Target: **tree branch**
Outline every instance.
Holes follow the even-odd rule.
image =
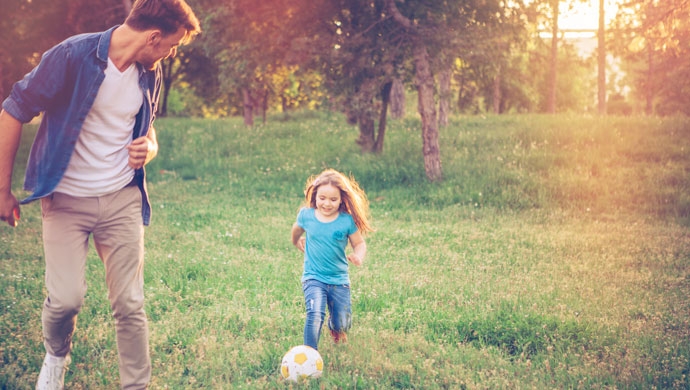
[[[399,10],[395,4],[395,0],[386,0],[385,4],[393,19],[404,28],[410,30],[414,30],[414,25],[410,19],[401,14]]]

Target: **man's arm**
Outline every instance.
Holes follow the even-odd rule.
[[[19,204],[16,198],[12,193],[12,178],[14,162],[21,138],[22,123],[3,110],[0,113],[0,220],[6,221],[9,226],[16,227],[20,214]]]

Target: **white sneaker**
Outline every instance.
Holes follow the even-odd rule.
[[[70,356],[60,357],[53,356],[47,353],[44,360],[38,379],[36,386],[36,390],[64,390],[64,375],[71,360]]]

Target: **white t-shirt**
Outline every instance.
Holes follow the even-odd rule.
[[[114,192],[126,186],[133,178],[134,170],[128,166],[129,155],[126,146],[132,142],[132,136],[137,114],[143,103],[143,93],[139,85],[139,72],[137,66],[133,64],[121,73],[109,58],[105,73],[105,78],[98,92],[93,105],[85,120],[67,169],[55,191],[78,197],[100,196]]]

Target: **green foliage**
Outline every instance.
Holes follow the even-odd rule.
[[[316,122],[299,118],[293,121],[271,124],[248,130],[235,121],[174,120],[168,127],[169,134],[161,139],[161,152],[149,170],[149,179],[154,182],[172,179],[199,180],[212,186],[271,199],[284,196],[285,192],[299,194],[308,174],[312,174],[327,166],[353,173],[373,198],[382,197],[384,206],[390,203],[418,207],[441,209],[459,205],[513,211],[555,207],[601,213],[619,210],[630,212],[638,211],[666,218],[685,217],[688,213],[682,193],[688,184],[677,162],[686,146],[676,140],[687,132],[679,119],[664,121],[655,126],[656,120],[613,118],[581,118],[565,121],[549,116],[470,117],[452,120],[449,130],[441,133],[442,157],[446,179],[441,185],[426,182],[418,144],[418,122],[411,119],[392,123],[383,156],[360,155],[354,142],[358,133],[338,116],[304,113],[319,118]],[[672,184],[668,192],[660,190],[659,181]],[[640,150],[638,143],[652,136],[645,149]],[[286,159],[284,155],[299,155],[298,159]],[[316,143],[317,139],[333,141]]]
[[[0,37],[0,99],[4,99],[9,93],[11,86],[35,66],[41,54],[55,44],[72,35],[80,33],[104,30],[124,20],[125,12],[121,3],[110,0],[77,0],[65,1],[35,0],[31,1],[9,0],[2,3],[4,17],[0,21],[0,30],[4,32]]]
[[[206,110],[202,99],[198,97],[186,82],[179,82],[174,89],[171,90],[168,98],[168,115],[175,117],[218,117],[217,113],[211,113]]]
[[[382,156],[360,155],[354,142],[358,131],[336,114],[306,112],[282,123],[246,129],[239,120],[159,119],[157,125],[161,152],[147,168],[154,215],[147,233],[145,279],[153,372],[152,388],[289,388],[277,374],[281,357],[291,346],[302,343],[304,312],[301,288],[301,254],[289,243],[289,230],[300,206],[307,177],[329,166],[354,175],[368,193],[376,231],[367,237],[368,255],[364,266],[351,268],[354,322],[347,345],[334,345],[325,331],[319,347],[325,362],[324,377],[298,386],[305,388],[687,388],[689,367],[690,253],[688,182],[688,124],[686,119],[596,118],[573,116],[502,116],[454,118],[440,133],[445,182],[426,183],[419,145],[418,120],[393,121]],[[44,294],[40,207],[35,203],[22,207],[22,220],[17,228],[0,227],[0,388],[32,388],[43,356],[40,314]],[[102,265],[92,249],[87,264],[88,294],[75,332],[73,362],[66,379],[69,388],[115,388],[119,386],[113,322],[107,298]],[[27,128],[16,165],[22,172],[35,127]],[[15,174],[15,193],[20,194],[21,179]]]
[[[690,38],[690,31],[688,23],[689,10],[684,1],[674,0],[655,2],[634,0],[627,3],[625,9],[629,12],[619,12],[607,38],[609,42],[610,50],[621,58],[621,65],[627,76],[633,102],[637,112],[662,115],[690,114],[690,100],[687,93],[689,86],[688,59],[689,51],[688,46],[683,44]]]
[[[559,47],[557,65],[558,74],[557,81],[557,112],[564,113],[569,112],[573,113],[594,112],[596,103],[596,72],[593,58],[583,59],[574,46],[564,40]],[[535,103],[533,107],[527,106],[525,111],[547,113],[549,108],[548,97],[550,92],[549,77],[550,48],[548,40],[541,40],[529,52],[529,61],[522,64],[519,75],[508,78],[508,82],[519,82],[524,80],[525,87],[520,90]]]
[[[173,107],[171,114],[214,117],[241,114],[245,105],[261,111],[264,97],[270,110],[327,105],[375,120],[382,87],[394,77],[403,80],[410,89],[414,87],[410,31],[397,26],[388,14],[383,1],[315,1],[291,0],[258,2],[246,0],[188,0],[201,19],[203,34],[179,51],[184,60],[179,74],[173,75],[173,89],[192,89],[200,101],[192,107]],[[454,72],[453,94],[462,113],[491,112],[494,94],[500,92],[499,113],[546,112],[549,88],[546,83],[550,57],[548,46],[538,34],[550,12],[549,2],[505,2],[489,0],[480,2],[395,2],[403,14],[413,22],[432,55],[434,75],[450,68],[456,60],[464,64]],[[682,0],[658,2],[634,0],[618,5],[620,11],[614,23],[607,27],[607,51],[621,61],[619,66],[607,68],[608,81],[617,80],[623,84],[611,87],[614,93],[625,93],[629,106],[615,100],[610,102],[611,114],[630,112],[665,115],[688,114],[688,47],[688,10]],[[124,21],[125,11],[121,1],[106,0],[32,1],[8,0],[3,5],[0,42],[0,98],[7,96],[12,85],[34,66],[44,51],[71,35],[107,29]],[[591,112],[596,98],[594,58],[582,59],[565,38],[559,45],[557,100],[558,112]],[[243,102],[241,91],[252,97]]]

